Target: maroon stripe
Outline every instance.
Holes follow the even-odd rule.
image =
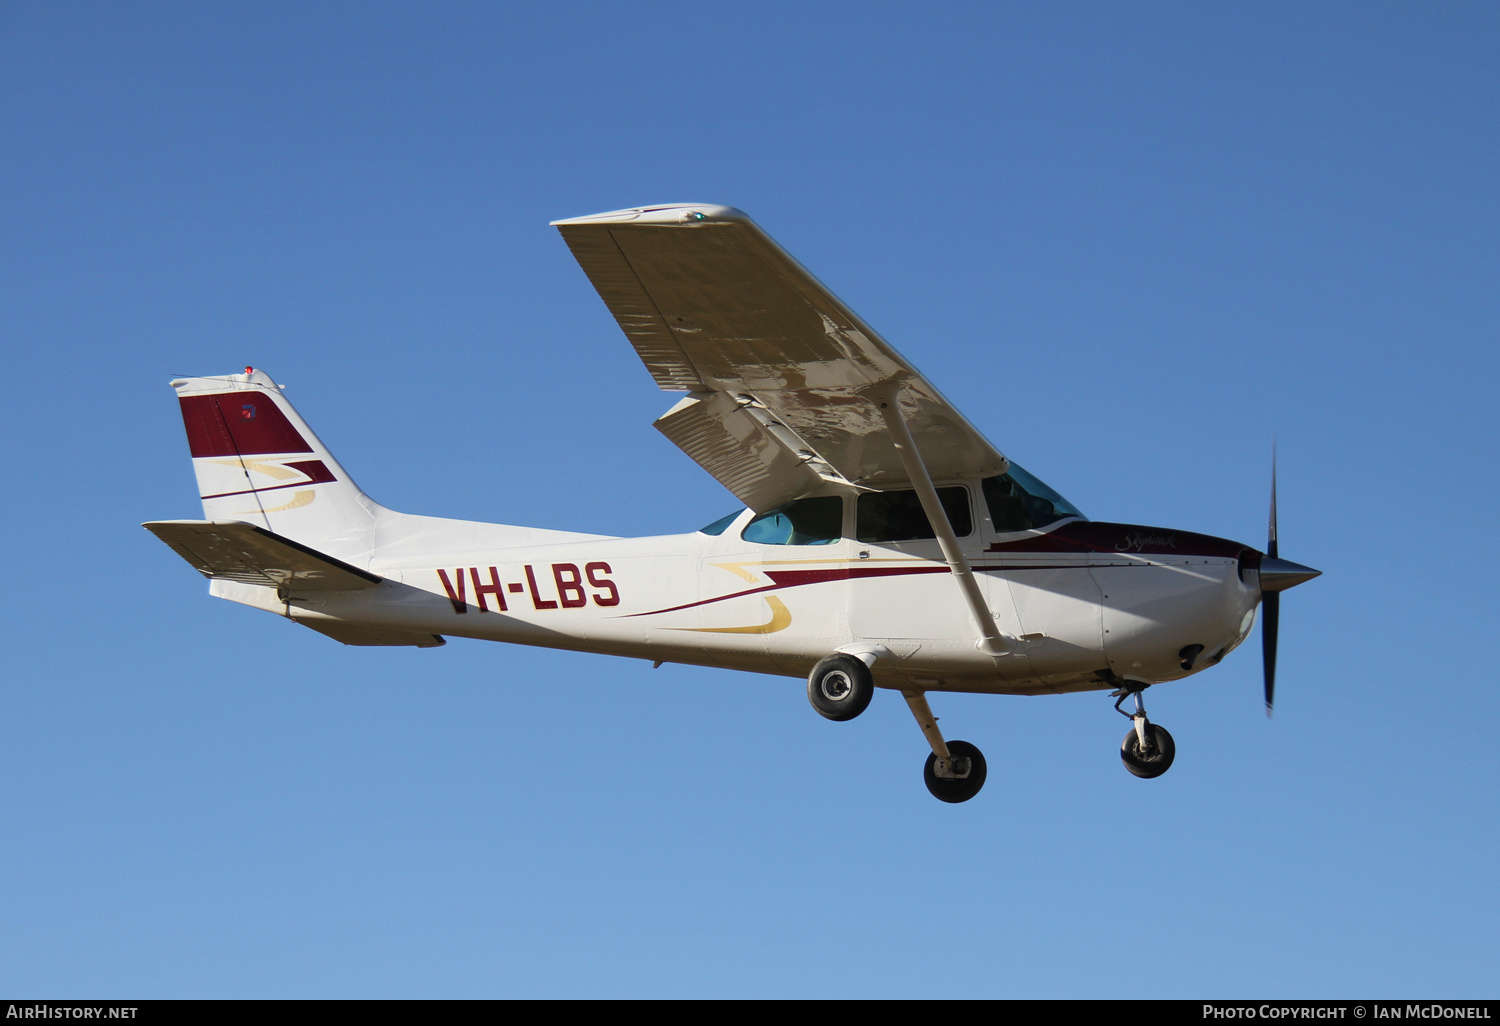
[[[304,474],[309,478],[308,482],[313,484],[334,482],[338,479],[321,460],[303,460],[284,464],[289,468]]]
[[[1237,557],[1251,549],[1237,542],[1194,533],[1143,526],[1102,522],[1073,521],[1049,532],[1014,540],[992,543],[985,552],[1104,553],[1126,555],[1172,555],[1188,557]]]
[[[1256,551],[1232,541],[1199,534],[1128,525],[1079,521],[1043,535],[992,544],[985,552],[1036,552],[1122,555],[1173,555],[1183,557],[1239,557]],[[930,565],[917,567],[852,566],[811,570],[769,570],[764,572],[774,583],[713,598],[628,615],[624,618],[676,611],[769,591],[841,580],[951,572],[946,565]],[[1088,562],[1061,564],[972,564],[972,570],[990,573],[1042,570],[1090,570]]]
[[[711,604],[739,597],[786,588],[852,578],[939,573],[949,573],[947,565],[908,568],[855,567],[821,570],[789,571],[765,571],[766,575],[776,582],[771,585],[757,587],[709,599],[686,603],[676,606],[627,615],[623,618],[669,612]]]
[[[773,570],[764,572],[779,586],[792,587],[829,581],[868,578],[898,575],[948,573],[949,569],[945,564],[919,567],[904,567],[854,566],[816,570]]]
[[[314,452],[312,448],[289,421],[270,396],[257,390],[206,395],[194,395],[179,397],[191,453],[194,458],[257,455],[275,453]]]
[[[334,482],[338,480],[321,460],[291,462],[284,465],[295,469],[304,474],[309,480],[253,489],[247,489],[201,496],[203,500],[264,492],[286,488],[303,487],[312,484]]]
[[[285,484],[256,489],[251,489],[200,496],[201,500],[214,499],[241,495],[254,494],[289,488],[301,488],[317,482],[304,482]]]

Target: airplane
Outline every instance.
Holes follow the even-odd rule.
[[[990,444],[913,366],[738,209],[708,204],[666,204],[552,222],[660,388],[683,394],[653,425],[734,495],[745,507],[692,533],[626,538],[413,515],[387,509],[364,494],[263,371],[175,380],[205,519],[143,524],[208,579],[210,594],[286,617],[347,645],[434,647],[453,636],[799,677],[816,712],[834,722],[858,718],[879,688],[902,694],[928,744],[923,782],[944,803],[967,802],[986,782],[986,761],[975,744],[944,738],[926,697],[933,691],[1028,695],[1107,690],[1131,725],[1120,747],[1126,770],[1140,778],[1160,777],[1175,760],[1175,740],[1144,709],[1145,690],[1213,667],[1245,640],[1261,607],[1266,711],[1272,711],[1280,593],[1321,573],[1278,556],[1274,452],[1269,538],[1266,549],[1178,529],[1094,521]]]

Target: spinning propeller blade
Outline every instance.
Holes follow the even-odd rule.
[[[1262,636],[1265,703],[1267,718],[1271,717],[1273,707],[1277,642],[1279,619],[1279,592],[1266,593],[1262,582]],[[1273,442],[1273,471],[1266,558],[1272,560],[1278,559],[1276,468],[1276,450]]]
[[[1267,717],[1271,718],[1273,707],[1278,624],[1279,618],[1279,593],[1272,592],[1262,596],[1262,636],[1265,704]]]
[[[1322,572],[1279,557],[1277,523],[1276,462],[1275,448],[1273,444],[1273,471],[1267,548],[1261,562],[1260,581],[1262,596],[1262,636],[1265,698],[1267,717],[1272,715],[1274,695],[1280,592],[1320,575]]]

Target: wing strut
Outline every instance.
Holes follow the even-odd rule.
[[[900,388],[892,388],[875,398],[907,475],[935,532],[945,559],[967,602],[981,637],[977,644],[980,651],[997,658],[1013,650],[1015,642],[999,630],[970,568],[963,555],[947,514],[940,502],[926,466],[916,446],[900,409]]]

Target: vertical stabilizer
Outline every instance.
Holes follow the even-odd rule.
[[[379,506],[363,494],[264,372],[247,368],[244,374],[175,380],[205,517],[209,521],[242,521],[256,525],[359,566],[369,562]]]

